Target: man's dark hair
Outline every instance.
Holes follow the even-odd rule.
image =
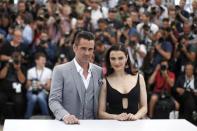
[[[77,33],[75,37],[74,43],[76,46],[80,43],[79,42],[82,38],[90,41],[91,40],[95,40],[95,38],[93,34],[93,33],[86,31],[81,31]]]
[[[35,54],[35,60],[37,60],[41,57],[45,57],[46,59],[46,55],[42,52],[39,52]]]
[[[169,18],[163,18],[163,20],[161,21],[165,22],[169,22],[170,21]]]

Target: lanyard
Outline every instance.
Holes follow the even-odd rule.
[[[36,67],[36,78],[39,80],[37,81],[41,81],[42,76],[44,71],[44,70],[43,68],[40,75],[38,75],[38,71]]]
[[[189,85],[191,81],[192,80],[187,80],[185,86],[185,88],[189,88],[190,86]]]

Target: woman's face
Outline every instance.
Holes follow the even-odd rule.
[[[123,51],[111,51],[110,55],[110,59],[109,57],[111,66],[114,70],[114,71],[118,71],[126,69],[125,68],[126,63],[128,58]]]

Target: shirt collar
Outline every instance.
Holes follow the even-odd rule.
[[[80,66],[76,60],[76,58],[74,58],[74,63],[77,69],[77,72],[83,72],[83,68]],[[88,72],[89,74],[91,72],[92,64],[93,63],[89,63],[89,67]]]

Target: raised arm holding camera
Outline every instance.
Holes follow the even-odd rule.
[[[2,112],[4,116],[4,119],[8,119],[8,118],[12,119],[17,118],[23,118],[24,106],[23,89],[22,89],[26,79],[25,76],[25,72],[23,67],[22,69],[21,60],[21,55],[19,52],[15,52],[11,57],[11,59],[6,63],[4,65],[0,71],[0,86],[1,84],[0,93],[0,108],[1,106],[0,112],[0,116]],[[10,103],[12,110],[9,110],[10,106],[9,108],[8,103]]]

